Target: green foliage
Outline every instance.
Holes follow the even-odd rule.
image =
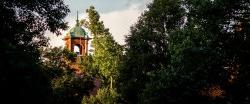
[[[183,58],[184,62],[189,64],[183,64],[185,70],[192,68],[194,71],[191,72],[198,72],[204,76],[196,77],[199,75],[197,74],[190,75],[191,78],[199,78],[200,80],[196,79],[191,87],[200,86],[210,87],[213,85],[220,85],[223,91],[225,92],[220,102],[221,103],[245,103],[250,101],[246,99],[249,95],[247,94],[249,90],[245,86],[248,84],[243,85],[240,78],[241,75],[247,73],[246,71],[242,73],[241,71],[245,70],[248,66],[245,60],[249,57],[247,52],[248,48],[242,48],[248,45],[249,23],[249,12],[250,8],[245,5],[249,5],[249,1],[245,0],[236,1],[236,0],[227,1],[223,0],[208,1],[186,0],[189,3],[190,11],[188,28],[196,26],[196,29],[200,31],[196,34],[204,41],[209,40],[207,44],[197,45],[197,42],[193,47],[185,52],[186,57]],[[210,102],[216,102],[221,97],[218,97],[214,100],[210,100]],[[241,96],[234,92],[239,92],[243,91]],[[197,39],[193,37],[192,42],[195,43]],[[190,60],[198,60],[195,63]],[[200,83],[201,80],[204,83]],[[236,85],[240,83],[240,86]],[[201,69],[203,70],[196,70]]]
[[[0,2],[0,33],[2,36],[0,40],[1,49],[0,54],[0,80],[1,102],[14,103],[18,100],[18,103],[45,104],[80,104],[78,103],[89,104],[103,103],[105,104],[120,103],[137,104],[135,103],[150,104],[155,103],[163,104],[167,103],[172,104],[194,103],[195,104],[249,104],[250,100],[249,73],[250,64],[248,60],[250,57],[250,0],[155,0],[151,3],[135,25],[131,27],[130,33],[126,39],[125,52],[123,56],[123,47],[118,44],[113,38],[109,31],[100,20],[100,16],[96,10],[91,6],[87,11],[89,17],[89,21],[83,20],[81,24],[89,28],[94,37],[93,40],[94,52],[94,56],[87,56],[81,59],[81,63],[76,62],[76,54],[61,48],[50,48],[43,50],[42,53],[38,50],[47,45],[48,39],[43,36],[46,30],[59,34],[59,31],[67,27],[63,20],[69,10],[62,0],[35,0],[31,1],[19,0],[4,0]],[[103,80],[102,87],[97,91],[97,95],[88,95],[91,89],[101,87],[92,85],[95,78]],[[75,73],[73,65],[77,64],[85,73],[79,74]],[[14,96],[15,100],[10,100]]]
[[[153,102],[157,102],[162,104],[167,102],[172,104],[187,103],[210,103],[215,100],[209,101],[211,100],[205,96],[201,96],[201,92],[204,88],[208,88],[214,85],[220,84],[224,84],[227,79],[227,71],[220,67],[222,59],[218,55],[215,50],[210,49],[207,45],[211,44],[209,41],[207,42],[206,38],[202,37],[203,38],[193,36],[189,36],[197,32],[189,29],[187,33],[184,29],[182,32],[177,32],[170,35],[170,49],[171,59],[170,64],[168,69],[164,71],[164,69],[156,73],[154,77],[153,75],[150,82],[147,85],[142,94],[142,99],[142,103],[147,103],[149,104]],[[170,99],[166,101],[164,99]],[[215,99],[220,101],[220,99]],[[148,99],[144,101],[143,99]]]
[[[82,103],[83,104],[116,104],[117,100],[117,99],[119,96],[119,95],[116,91],[115,89],[103,88],[100,89],[99,88],[96,95],[86,96],[83,98]]]
[[[53,92],[53,99],[51,102],[54,104],[80,104],[83,97],[84,96],[89,95],[89,91],[94,87],[92,79],[92,76],[89,76],[89,74],[80,73],[75,73],[73,68],[70,66],[77,64],[76,59],[76,54],[68,50],[61,47],[57,47],[53,48],[48,48],[44,50],[42,56],[44,69],[51,81],[52,88]]]
[[[248,84],[250,83],[247,79],[249,75],[249,62],[246,60],[249,59],[249,33],[250,20],[249,15],[250,7],[249,9],[250,1],[246,0],[196,0],[155,0],[148,6],[148,10],[141,16],[137,24],[131,28],[131,33],[127,39],[125,60],[120,72],[120,85],[118,88],[125,103],[147,103],[145,104],[157,103],[164,104],[162,103],[179,104],[185,103],[206,104],[226,104],[231,103],[235,104],[240,103],[245,104],[249,103],[249,88]],[[216,87],[220,90],[212,89]],[[162,42],[165,44],[160,44]]]
[[[122,48],[117,42],[115,42],[108,29],[104,26],[103,22],[99,20],[100,16],[93,6],[92,6],[87,10],[89,21],[83,20],[82,19],[82,24],[87,25],[88,28],[91,32],[93,36],[93,42],[94,52],[93,56],[89,56],[82,61],[83,63],[81,64],[83,68],[88,74],[92,74],[92,76],[96,78],[101,79],[101,82],[97,82],[103,84],[99,86],[94,86],[97,88],[101,87],[102,88],[97,90],[97,95],[85,96],[82,101],[83,104],[111,104],[117,102],[118,95],[115,89],[113,89],[114,82],[115,84],[117,77],[118,79],[118,68],[121,62],[122,54],[123,49]]]
[[[59,34],[59,31],[67,27],[63,20],[63,18],[68,14],[69,10],[62,0],[34,0],[30,1],[24,0],[0,0],[0,14],[1,12],[0,21],[0,32],[1,36],[0,41],[1,48],[0,55],[0,81],[1,85],[0,89],[1,95],[1,103],[16,103],[14,102],[29,104],[29,103],[36,104],[42,103],[40,104],[48,103],[51,93],[50,85],[49,81],[46,77],[45,73],[41,70],[40,65],[40,59],[39,61],[40,54],[38,48],[41,47],[46,46],[48,39],[44,35],[46,30]]]
[[[60,77],[54,78],[52,81],[52,86],[54,93],[54,98],[55,98],[53,103],[56,104],[80,104],[83,97],[84,96],[88,95],[90,90],[94,87],[93,83],[92,78],[87,76],[81,77],[78,76],[74,74],[76,73],[71,73],[67,72],[69,73],[64,73],[66,74]]]
[[[63,72],[67,70],[69,70],[73,71],[73,69],[69,66],[73,63],[76,62],[76,57],[77,55],[75,53],[71,52],[68,50],[61,47],[56,47],[52,48],[47,48],[42,51],[41,57],[43,64],[43,69],[47,72],[49,77],[51,78],[60,77]]]
[[[50,98],[52,94],[52,89],[51,91],[49,80],[46,75],[47,74],[43,72],[40,67],[36,62],[32,56],[29,55],[32,55],[27,53],[19,50],[12,50],[15,52],[1,54],[0,71],[0,78],[1,84],[0,88],[1,94],[1,103],[6,103],[6,102],[10,103],[14,103],[19,102],[17,103],[33,104],[31,103],[44,104],[49,103]],[[13,96],[15,96],[15,99],[13,99]]]
[[[104,83],[108,84],[110,82],[112,87],[112,82],[116,80],[118,76],[118,67],[121,62],[122,52],[123,51],[121,46],[116,42],[115,42],[108,29],[104,26],[103,22],[99,20],[100,17],[98,13],[94,8],[92,5],[87,11],[89,20],[89,25],[88,27],[91,32],[93,35],[93,44],[94,50],[93,59],[93,63],[94,67],[100,72],[98,72],[103,79]]]
[[[94,66],[94,62],[93,57],[92,55],[87,55],[89,56],[85,56],[81,57],[81,62],[79,63],[80,65],[81,70],[87,75],[90,76],[94,77],[98,77],[100,75],[98,69]]]
[[[130,35],[126,39],[126,55],[124,58],[124,63],[120,71],[119,84],[119,88],[123,98],[124,98],[124,102],[129,103],[136,103],[139,101],[139,97],[146,85],[150,80],[150,78],[158,71],[167,68],[169,60],[168,55],[168,35],[174,30],[180,28],[184,11],[184,9],[179,5],[179,0],[156,0],[148,6],[149,10],[143,13],[139,20],[137,24],[131,27],[131,31]]]

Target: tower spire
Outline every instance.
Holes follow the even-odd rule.
[[[76,26],[79,26],[78,14],[78,10],[77,12],[77,15]]]
[[[77,21],[78,19],[78,10],[77,12]]]

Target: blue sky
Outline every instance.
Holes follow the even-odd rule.
[[[126,9],[131,5],[136,4],[144,4],[148,2],[149,1],[151,0],[65,0],[65,4],[69,5],[69,7],[72,12],[75,11],[79,10],[82,11],[82,10],[85,11],[88,7],[92,5],[95,6],[98,11],[102,13],[115,11],[119,10]]]
[[[125,36],[129,34],[129,28],[136,22],[138,18],[141,14],[146,8],[146,5],[151,2],[153,1],[151,0],[65,0],[65,4],[69,6],[70,11],[71,11],[65,19],[66,22],[69,22],[69,26],[71,27],[75,25],[76,16],[76,12],[79,11],[79,19],[86,19],[87,17],[86,13],[86,9],[93,5],[99,13],[101,17],[100,19],[104,22],[105,27],[109,28],[111,33],[116,41],[120,44],[125,44],[124,39],[125,41]],[[61,36],[58,37],[54,35],[49,35],[50,40],[50,44],[53,46],[64,46],[64,41],[62,41],[62,39],[68,31],[63,31]]]

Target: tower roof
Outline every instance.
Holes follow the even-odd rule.
[[[86,37],[87,39],[87,33],[79,24],[78,16],[78,12],[77,11],[77,16],[76,25],[72,28],[70,30],[67,34],[68,35],[72,38],[77,37]]]

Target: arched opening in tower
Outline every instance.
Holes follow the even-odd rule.
[[[80,45],[78,44],[79,45],[74,45],[74,52],[78,55],[80,55]]]

